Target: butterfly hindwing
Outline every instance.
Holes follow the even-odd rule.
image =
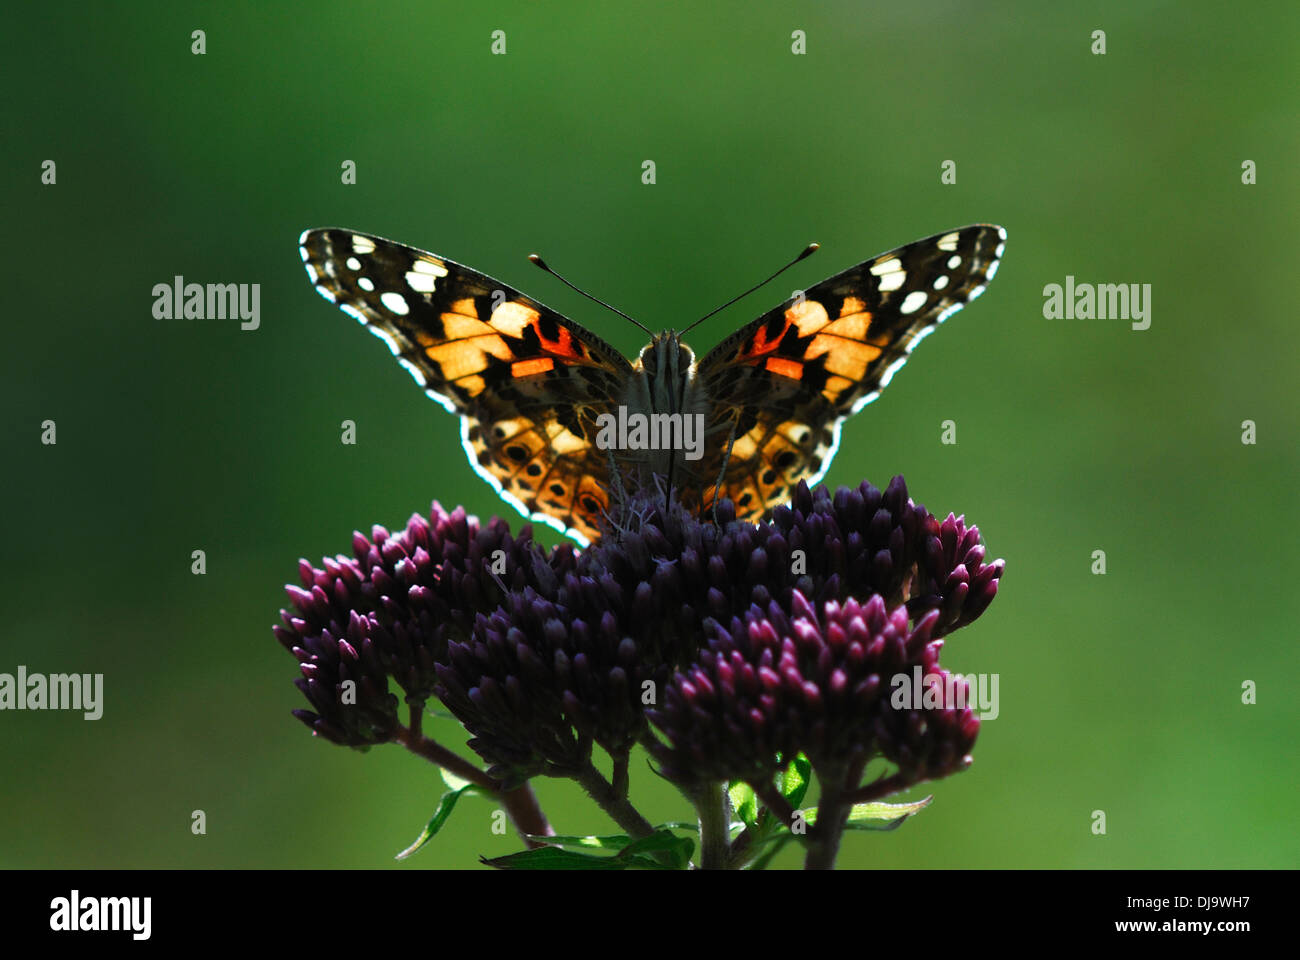
[[[713,488],[726,456],[722,496],[732,499],[741,517],[757,517],[788,498],[791,488],[801,480],[813,483],[824,474],[838,446],[842,421],[878,396],[921,339],[982,292],[997,270],[1006,235],[1001,226],[973,225],[926,238],[873,258],[811,287],[800,297],[772,310],[719,344],[698,364],[697,377],[710,404],[708,433],[734,438],[729,458],[724,443],[713,445],[695,472],[704,505],[714,498]]]
[[[594,446],[595,421],[623,396],[632,368],[624,357],[597,337],[538,302],[485,275],[425,251],[355,231],[330,228],[304,232],[300,241],[302,259],[318,292],[386,342],[391,352],[433,399],[462,418],[462,442],[472,466],[523,514],[587,541],[596,536],[600,516],[608,504],[608,457]]]

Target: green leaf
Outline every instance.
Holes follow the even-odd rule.
[[[482,858],[483,863],[501,869],[535,869],[620,870],[632,868],[645,869],[685,869],[694,850],[694,843],[690,838],[678,837],[666,830],[660,830],[649,836],[627,843],[614,856],[602,856],[563,849],[556,844],[492,859]],[[536,837],[550,845],[560,841],[601,840],[601,845],[617,838],[551,837]],[[666,853],[670,862],[664,864],[654,857],[654,853]]]
[[[783,774],[779,776],[777,786],[780,791],[792,808],[798,809],[809,787],[811,780],[811,763],[803,753],[799,753],[789,764]]]
[[[851,809],[846,825],[846,829],[881,831],[886,831],[895,829],[911,816],[931,803],[932,795],[919,801],[895,804],[875,802],[854,805]],[[809,825],[815,825],[817,817],[817,808],[813,807],[803,812],[805,820]]]
[[[471,782],[451,772],[445,768],[439,767],[440,774],[448,787],[453,790],[460,790],[467,786],[471,785]]]
[[[622,860],[617,857],[592,855],[563,849],[557,846],[544,846],[496,858],[481,858],[482,863],[500,869],[545,870],[563,869],[568,870],[623,870],[633,865],[629,860]]]
[[[574,846],[600,849],[621,850],[630,843],[631,839],[628,835],[589,836],[529,835],[527,839],[560,847]]]
[[[680,837],[667,830],[658,830],[648,836],[634,841],[622,849],[617,856],[621,858],[653,853],[662,851],[668,854],[679,870],[686,867],[694,850],[694,841],[688,837]]]
[[[742,781],[732,781],[727,788],[732,808],[746,828],[755,828],[758,814],[758,804],[757,797],[753,789],[746,783]]]
[[[449,818],[459,798],[468,791],[473,789],[472,785],[465,786],[448,792],[441,797],[436,811],[416,840],[407,848],[396,855],[395,859],[402,860],[411,856],[430,840],[445,824]]]
[[[847,823],[847,829],[884,831],[896,829],[906,820],[932,802],[932,794],[918,801],[893,804],[880,802],[876,802],[853,805]]]

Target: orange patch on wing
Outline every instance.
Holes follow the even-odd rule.
[[[859,380],[866,376],[869,365],[881,355],[881,348],[868,344],[842,340],[834,350],[828,353],[825,368],[828,372]]]
[[[838,342],[842,346],[841,338],[831,335],[818,333],[808,345],[804,355],[808,361],[835,350]]]
[[[855,313],[844,315],[830,323],[820,331],[820,335],[833,335],[855,340],[865,340],[872,320],[872,314],[867,311],[860,311]]]
[[[478,337],[448,342],[425,349],[425,355],[439,364],[443,377],[449,380],[455,380],[467,375],[478,373],[487,367],[485,355],[489,354],[502,360],[511,361],[513,355],[503,340],[495,335]]]
[[[473,298],[463,298],[452,303],[449,312],[465,317],[474,319],[478,319],[478,313]]]
[[[547,357],[543,357],[513,362],[511,368],[512,377],[524,377],[547,372],[554,369],[554,361]]]
[[[757,356],[776,348],[785,332],[790,327],[788,322],[774,338],[769,339],[766,326],[761,327],[754,335],[748,345],[741,348],[739,356]]]
[[[765,362],[765,367],[768,371],[796,380],[802,379],[803,363],[779,357],[771,357]]]
[[[443,312],[441,316],[445,338],[449,340],[461,339],[472,336],[495,335],[495,331],[489,325],[478,319],[459,312]],[[430,339],[428,343],[424,342],[428,335],[417,331],[417,338],[422,346],[428,346],[435,342]]]
[[[854,386],[855,382],[851,379],[839,376],[830,376],[822,392],[827,399],[833,403],[837,402],[843,393]]]
[[[541,344],[546,350],[561,357],[579,360],[585,358],[585,353],[572,336],[569,330],[559,326],[556,338],[552,340],[542,336],[538,329],[538,337]]]
[[[800,336],[808,336],[824,327],[829,320],[826,309],[818,300],[806,300],[787,309],[785,313],[787,321],[798,329]]]
[[[512,337],[521,338],[525,328],[536,322],[539,317],[538,312],[522,303],[512,301],[503,303],[493,311],[489,321],[493,328]]]
[[[865,304],[860,298],[854,297],[846,297],[843,302],[841,308],[840,317],[845,317],[865,311]]]

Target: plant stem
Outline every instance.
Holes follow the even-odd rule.
[[[883,776],[849,794],[847,799],[853,804],[872,802],[905,789],[912,784],[905,782],[901,775],[897,773],[891,776]]]
[[[761,788],[757,785],[750,784],[754,787],[756,794],[767,809],[788,829],[792,829],[795,811],[773,784],[763,784]]]
[[[517,831],[531,850],[547,845],[542,842],[531,839],[529,835],[536,836],[554,836],[555,832],[545,815],[530,784],[526,782],[517,787],[501,793],[499,797]]]
[[[399,726],[395,739],[412,752],[472,783],[499,799],[517,830],[529,848],[544,846],[542,842],[529,839],[528,835],[547,836],[554,835],[554,831],[544,814],[530,785],[526,783],[512,790],[504,791],[500,782],[453,752],[427,737],[412,734],[411,730]]]
[[[751,845],[757,834],[755,829],[746,827],[736,839],[730,845],[728,856],[727,868],[735,870],[744,869],[757,856],[751,850]]]
[[[729,858],[730,804],[724,783],[712,782],[700,788],[693,798],[696,806],[700,831],[701,869],[726,869]]]
[[[417,755],[494,794],[500,794],[501,784],[489,775],[455,753],[430,738],[413,734],[409,729],[399,726],[395,740]]]
[[[422,726],[424,710],[424,702],[410,704],[409,717],[409,727],[410,735],[412,739],[422,736]]]
[[[805,870],[826,870],[833,869],[843,831],[852,805],[839,790],[823,786],[822,795],[818,802],[816,822],[810,835],[805,863]]]
[[[618,754],[612,754],[612,766],[613,788],[616,793],[622,796],[627,796],[629,787],[629,750]]]
[[[846,824],[856,798],[855,792],[842,786],[859,784],[866,765],[866,757],[856,757],[843,766],[834,766],[816,771],[821,790],[816,821],[809,841],[805,864],[805,870],[828,870],[833,869]]]
[[[591,797],[627,834],[636,839],[648,836],[653,832],[653,827],[635,808],[624,794],[620,794],[589,760],[585,766],[571,775]]]

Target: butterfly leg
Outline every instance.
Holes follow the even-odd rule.
[[[610,485],[611,501],[618,505],[620,514],[628,503],[626,492],[623,486],[622,479],[615,460],[613,447],[606,449]]]
[[[726,472],[735,437],[737,421],[733,419],[730,430],[726,450],[722,459],[722,466],[715,485],[712,506],[712,518],[715,526],[718,522],[717,515],[717,506]]]

